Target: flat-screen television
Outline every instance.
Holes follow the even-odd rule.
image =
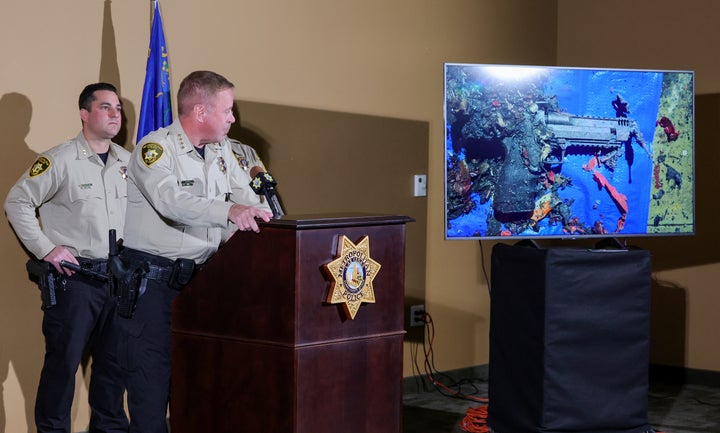
[[[571,238],[592,237],[613,238],[654,235],[687,235],[695,233],[694,197],[694,71],[685,71],[522,66],[477,64],[445,64],[444,79],[445,160],[445,239]]]

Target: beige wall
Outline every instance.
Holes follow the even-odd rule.
[[[666,0],[651,1],[647,0],[633,1],[611,0],[596,3],[584,1],[558,0],[558,27],[557,54],[558,64],[627,68],[644,68],[690,70],[696,71],[696,92],[700,94],[720,93],[720,76],[717,72],[720,54],[713,49],[720,41],[720,32],[717,25],[720,14],[720,3],[713,0],[689,0],[681,4]]]
[[[681,4],[669,0],[632,2],[617,0],[598,2],[558,0],[558,64],[583,66],[695,70],[696,108],[696,194],[697,236],[689,238],[636,239],[633,244],[649,249],[653,256],[654,279],[651,359],[657,363],[709,370],[720,371],[720,347],[717,343],[717,313],[720,302],[720,253],[717,248],[720,237],[717,232],[717,222],[720,215],[717,204],[717,172],[720,161],[719,132],[720,110],[720,56],[715,48],[720,44],[720,3],[712,0],[690,0]]]
[[[209,0],[205,1],[165,0],[161,4],[170,57],[173,89],[189,71],[202,68],[219,71],[236,83],[236,99],[249,103],[405,120],[427,125],[428,144],[419,154],[428,159],[427,240],[426,267],[408,271],[425,273],[424,300],[435,323],[435,363],[441,371],[487,363],[489,305],[480,259],[489,265],[490,243],[483,244],[483,256],[477,242],[443,240],[443,178],[442,75],[444,62],[545,64],[566,63],[698,69],[698,91],[720,93],[720,85],[711,72],[718,62],[716,53],[703,53],[702,48],[718,45],[720,34],[714,25],[696,26],[695,21],[713,22],[706,10],[718,15],[712,0],[692,2],[703,8],[684,17],[670,0],[633,2],[645,7],[616,2],[616,8],[564,1],[529,2],[525,0],[411,0],[353,2],[332,0]],[[100,79],[119,82],[128,118],[129,145],[133,140],[144,72],[151,13],[149,1],[75,0],[71,7],[62,2],[27,2],[0,0],[0,124],[6,150],[0,172],[1,198],[39,152],[77,133],[80,127],[75,102],[82,85]],[[32,431],[32,405],[43,351],[37,293],[23,272],[24,254],[5,221],[0,227],[0,272],[0,381],[3,387],[0,432]],[[680,287],[687,291],[686,366],[720,370],[720,359],[707,342],[716,336],[710,312],[719,292],[710,290],[718,273],[718,260],[676,268],[663,250],[664,264],[656,278],[666,286]],[[74,427],[78,432],[87,426],[86,380],[79,374]],[[281,176],[300,179],[306,168],[287,165]],[[409,351],[407,347],[405,374],[411,374]],[[264,131],[265,137],[284,136],[276,131]],[[273,165],[282,155],[273,155]]]

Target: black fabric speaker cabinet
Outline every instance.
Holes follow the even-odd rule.
[[[573,433],[642,433],[650,430],[647,418],[651,260],[647,250],[596,250],[561,248],[546,249],[495,244],[492,254],[488,425],[494,433]]]

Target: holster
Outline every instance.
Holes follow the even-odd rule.
[[[132,317],[138,298],[145,292],[148,280],[160,281],[175,290],[181,290],[191,279],[196,269],[195,261],[183,258],[172,260],[140,251],[126,248],[119,256],[110,256],[108,260],[108,266],[111,276],[110,286],[117,300],[119,315],[126,318]]]
[[[42,308],[47,309],[56,305],[56,283],[59,276],[51,263],[42,260],[30,259],[26,263],[26,268],[30,278],[33,281],[38,285],[41,293]]]

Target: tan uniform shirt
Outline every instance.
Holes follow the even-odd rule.
[[[250,175],[240,168],[231,150],[227,138],[221,143],[205,144],[205,158],[200,156],[184,132],[178,120],[171,125],[153,132],[141,140],[132,154],[128,168],[128,206],[126,218],[124,246],[172,259],[187,258],[203,264],[217,250],[224,237],[223,232],[229,230],[228,213],[233,202],[245,205],[251,205],[269,210],[269,206],[263,204],[249,186]]]
[[[106,258],[108,254],[108,229],[115,229],[119,239],[123,234],[127,190],[126,169],[130,153],[119,145],[111,144],[106,165],[92,150],[81,132],[76,138],[55,147],[40,155],[28,172],[20,178],[10,190],[5,202],[5,212],[17,235],[26,248],[40,260],[58,245],[66,246],[74,255],[89,258]],[[41,222],[35,215],[38,208]]]
[[[255,166],[262,168],[262,171],[268,172],[254,148],[237,140],[232,139],[228,139],[231,145],[232,150],[240,167],[249,173],[250,169]]]

